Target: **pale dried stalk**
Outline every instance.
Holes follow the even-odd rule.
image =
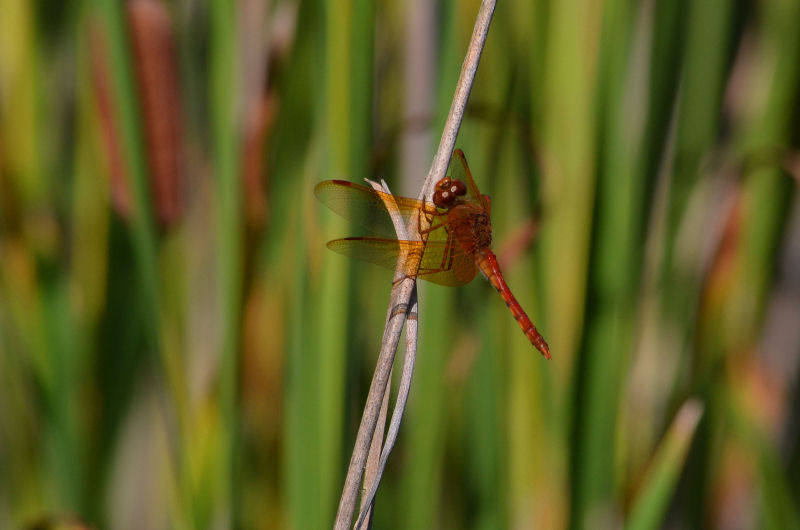
[[[363,485],[373,484],[376,480],[380,482],[380,460],[382,449],[383,436],[391,393],[392,369],[389,376],[389,381],[386,387],[378,420],[373,436],[367,460],[363,482]],[[362,487],[361,498],[361,503],[359,508],[360,518],[366,517],[366,520],[371,522],[372,508],[371,503],[367,503],[368,496]],[[357,523],[356,528],[360,528]]]
[[[362,501],[361,512],[355,526],[356,529],[360,529],[365,520],[371,520],[373,502],[390,454],[396,442],[400,426],[407,402],[417,353],[417,304],[416,291],[412,294],[411,307],[407,317],[406,334],[406,349],[404,357],[404,363],[400,386],[385,443],[382,450],[378,467],[373,478],[369,476],[365,477],[364,483],[369,485],[369,489]],[[381,421],[386,421],[382,417]]]
[[[350,527],[369,450],[403,326],[409,311],[409,305],[416,286],[416,279],[404,274],[410,256],[401,254],[391,293],[386,324],[381,345],[381,349],[348,469],[334,527],[339,530],[343,530]],[[437,152],[420,194],[420,200],[431,197],[436,182],[444,177],[450,160],[482,51],[484,47],[495,6],[495,0],[484,0],[481,5],[472,36]],[[412,218],[407,232],[419,241],[422,227],[417,224],[426,222],[424,216],[420,219]],[[417,267],[420,256],[415,258]]]
[[[383,401],[378,420],[372,439],[368,456],[363,484],[370,485],[371,493],[380,482],[385,465],[385,461],[380,457],[385,450],[382,446],[383,434],[391,391],[392,370],[390,370],[389,379],[384,394]],[[374,189],[385,193],[381,197],[393,223],[397,237],[401,240],[407,239],[407,233],[405,224],[390,189],[384,180],[381,184],[365,179]],[[361,524],[365,519],[371,523],[373,493],[366,496],[362,490],[360,513],[356,528],[360,528]],[[398,397],[392,417],[393,424],[399,406],[401,418],[406,402]],[[413,341],[415,350],[416,336],[410,333],[410,327],[407,327],[406,340],[408,350],[409,341]],[[395,445],[391,431],[386,444],[391,446]],[[404,371],[403,382],[406,377]]]

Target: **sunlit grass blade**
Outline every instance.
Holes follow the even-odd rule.
[[[679,477],[683,470],[686,455],[693,440],[695,431],[703,413],[703,406],[699,401],[689,400],[680,408],[672,424],[659,444],[653,458],[639,486],[625,527],[632,530],[641,530],[661,528],[665,525],[664,517],[675,490]]]
[[[147,305],[153,309],[146,320],[147,335],[153,351],[158,353],[160,336],[159,332],[155,236],[146,167],[138,105],[135,90],[136,85],[133,73],[132,61],[123,10],[118,3],[107,0],[97,0],[97,6],[101,11],[105,25],[105,37],[108,47],[112,85],[112,99],[118,114],[120,135],[122,139],[124,163],[128,169],[130,190],[133,196],[134,216],[131,221],[132,239],[143,292]]]
[[[634,173],[635,154],[639,146],[639,120],[644,111],[642,85],[636,77],[643,73],[634,69],[631,47],[636,12],[630,2],[610,2],[604,14],[599,62],[597,145],[599,157],[588,292],[583,355],[577,367],[575,434],[572,473],[574,482],[573,515],[578,526],[593,526],[614,513],[616,463],[615,458],[620,389],[629,360],[639,269],[643,245],[641,227],[645,222],[639,203],[648,200],[644,195],[647,179]]]

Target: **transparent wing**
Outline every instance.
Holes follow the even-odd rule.
[[[488,213],[490,213],[490,204],[487,196],[481,194],[471,174],[464,154],[461,149],[456,149],[452,155],[449,167],[449,176],[454,179],[462,180],[466,184],[468,192],[467,196],[469,201],[478,204]]]
[[[426,243],[415,241],[399,241],[395,239],[359,237],[339,239],[328,242],[327,247],[343,255],[379,265],[390,270],[396,270],[399,254],[403,251],[415,254],[422,253],[419,271],[414,271],[409,263],[409,270],[404,270],[404,274],[447,286],[457,286],[466,284],[473,279],[477,272],[474,258],[461,250],[457,245],[443,241],[430,241]]]
[[[377,191],[369,187],[342,180],[327,180],[316,185],[314,191],[318,199],[333,211],[346,219],[353,221],[374,235],[389,237],[396,237],[394,226],[385,204],[385,200],[392,201],[396,204],[400,214],[407,225],[413,217],[426,216],[432,219],[434,226],[441,225],[445,217],[433,204],[406,197],[396,196]],[[429,235],[428,240],[447,240],[446,230],[433,230]]]

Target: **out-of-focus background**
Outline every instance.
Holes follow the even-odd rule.
[[[393,274],[326,251],[325,240],[360,233],[316,202],[312,186],[325,178],[386,178],[394,192],[415,197],[430,166],[478,9],[473,1],[128,1],[0,0],[0,528],[330,528],[380,341]],[[508,282],[551,346],[553,361],[547,362],[529,345],[496,292],[481,278],[460,289],[421,284],[419,357],[408,411],[376,503],[375,528],[800,528],[800,200],[800,30],[800,0],[500,1],[459,138],[479,187],[492,196],[495,247]]]

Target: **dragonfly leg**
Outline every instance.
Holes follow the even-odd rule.
[[[407,274],[397,279],[392,282],[393,287],[395,286],[407,278],[413,278],[425,276],[425,275],[438,273],[446,270],[438,267],[434,268],[423,268],[421,267],[416,274]]]
[[[404,275],[397,279],[392,281],[392,287],[396,287],[399,283],[408,278],[414,278],[420,275],[425,274],[421,272],[416,275]]]
[[[451,232],[446,225],[445,229],[448,235],[448,238],[446,244],[446,251],[442,257],[442,262],[439,271],[448,270],[452,267],[454,243],[452,230]]]
[[[420,268],[417,275],[422,276],[428,274],[435,274],[444,271],[451,270],[454,256],[453,248],[454,250],[454,240],[452,232],[445,227],[448,234],[448,238],[446,244],[446,251],[442,257],[442,261],[438,267]]]
[[[440,228],[444,226],[446,228],[445,222],[443,221],[437,224],[431,224],[428,228],[423,230],[419,230],[420,235],[426,235],[435,230]]]
[[[408,254],[405,258],[407,262],[409,261],[416,260],[416,263],[421,263],[423,257],[424,247],[420,247],[409,250]],[[400,282],[405,279],[411,277],[416,277],[419,273],[419,268],[416,274],[404,274],[400,277],[393,281],[392,285],[395,286]]]
[[[443,227],[448,236],[445,245],[445,251],[442,256],[442,260],[438,267],[426,267],[420,266],[424,257],[424,247],[417,249],[411,250],[407,258],[409,261],[414,258],[418,259],[419,267],[414,274],[406,274],[393,282],[393,286],[406,278],[424,276],[430,274],[434,274],[448,270],[452,267],[454,256],[454,247],[455,243],[454,234],[447,224],[442,222],[428,228],[430,229],[421,232],[423,235],[432,230]]]
[[[433,225],[434,218],[439,214],[436,210],[430,210],[426,208],[420,208],[418,211],[418,226],[423,226],[422,221],[422,216],[424,216],[426,223],[429,227],[427,230],[420,230],[420,234],[424,235],[434,229],[431,225]],[[438,228],[442,223],[435,227]]]
[[[452,269],[454,256],[455,241],[453,239],[453,234],[449,232],[448,243],[448,253],[447,251],[448,260],[446,269],[448,270]]]

